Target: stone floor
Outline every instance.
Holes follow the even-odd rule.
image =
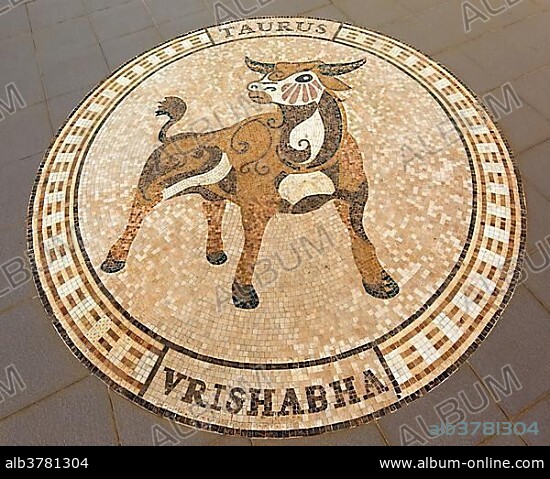
[[[465,8],[459,0],[272,0],[242,0],[243,11],[231,0],[57,0],[14,1],[3,1],[0,10],[0,106],[1,178],[0,321],[4,329],[0,339],[0,444],[40,444],[205,445],[328,444],[332,445],[465,444],[526,445],[550,443],[549,358],[546,347],[550,334],[550,296],[544,286],[548,278],[550,195],[547,155],[550,151],[550,100],[545,94],[550,76],[550,4],[549,0],[494,1],[489,13],[479,0],[471,0]],[[38,165],[52,136],[79,101],[95,84],[128,59],[162,41],[203,26],[211,25],[231,11],[236,15],[307,15],[351,22],[386,33],[423,50],[449,68],[487,102],[501,101],[500,123],[515,152],[524,181],[528,208],[528,257],[523,281],[497,326],[477,352],[449,380],[423,398],[378,421],[354,429],[308,438],[283,441],[265,441],[220,436],[179,427],[142,410],[109,389],[74,358],[55,332],[45,314],[30,277],[26,257],[26,207]],[[444,436],[428,439],[424,426],[442,422],[442,417],[452,420],[538,423],[540,434]],[[473,19],[465,29],[463,7]]]

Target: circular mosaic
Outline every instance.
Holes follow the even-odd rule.
[[[388,37],[347,24],[310,18],[266,18],[245,20],[199,30],[160,45],[125,64],[87,96],[57,135],[39,171],[29,213],[29,250],[40,295],[60,334],[76,355],[106,382],[141,406],[186,424],[223,433],[265,437],[309,435],[364,423],[418,397],[446,378],[486,336],[512,294],[524,250],[524,200],[511,155],[495,124],[475,96],[449,72],[414,49]]]

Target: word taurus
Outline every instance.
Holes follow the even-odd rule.
[[[245,57],[247,67],[264,76],[248,85],[248,98],[259,104],[276,104],[277,111],[247,118],[232,126],[207,133],[188,132],[167,136],[167,130],[183,117],[187,108],[186,103],[178,97],[167,97],[159,106],[156,115],[166,115],[170,118],[157,135],[162,145],[151,154],[142,171],[125,231],[111,248],[101,268],[104,272],[114,273],[124,268],[132,244],[146,215],[161,201],[191,193],[200,194],[204,200],[203,206],[208,226],[206,257],[212,265],[220,265],[226,262],[221,231],[222,220],[227,201],[231,201],[240,207],[245,240],[232,285],[232,300],[237,308],[252,309],[259,305],[259,297],[252,283],[254,270],[264,233],[270,219],[277,213],[301,214],[314,211],[333,199],[350,236],[352,252],[366,292],[376,298],[387,299],[398,295],[399,287],[382,266],[363,226],[363,214],[368,196],[368,185],[361,153],[355,140],[347,130],[345,109],[335,92],[351,89],[336,77],[351,72],[364,65],[366,60],[347,63],[329,64],[319,61],[292,63],[263,63]]]

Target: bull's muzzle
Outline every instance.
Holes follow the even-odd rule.
[[[269,91],[274,89],[274,87],[265,84],[257,81],[249,83],[247,88],[249,97],[254,102],[262,104],[271,103],[272,99],[268,92]]]

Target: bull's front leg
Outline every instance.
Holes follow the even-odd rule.
[[[222,223],[227,201],[218,201],[214,202],[210,201],[205,201],[203,204],[203,208],[207,221],[208,227],[208,231],[206,247],[206,257],[209,262],[214,265],[219,265],[224,264],[227,260],[227,256],[224,249],[222,234]]]
[[[245,241],[232,286],[232,299],[235,306],[242,309],[255,309],[259,304],[259,297],[252,283],[254,271],[263,236],[269,220],[273,217],[276,211],[276,207],[271,207],[265,204],[256,204],[243,205],[241,209],[242,223],[244,231]]]
[[[389,299],[394,297],[399,293],[400,289],[397,283],[384,268],[379,259],[374,245],[370,240],[364,228],[363,221],[363,215],[368,199],[368,182],[364,172],[362,155],[354,139],[348,133],[339,152],[339,165],[340,169],[339,184],[340,189],[336,205],[341,218],[349,232],[354,260],[361,275],[365,291],[372,296],[379,299]]]
[[[368,237],[364,229],[363,222],[363,213],[368,193],[366,181],[356,191],[348,193],[346,200],[340,200],[336,201],[336,205],[341,218],[348,230],[350,236],[353,256],[357,267],[362,277],[362,280],[365,291],[372,296],[379,299],[389,299],[397,295],[400,289],[396,282],[383,267],[379,260],[374,246]]]

